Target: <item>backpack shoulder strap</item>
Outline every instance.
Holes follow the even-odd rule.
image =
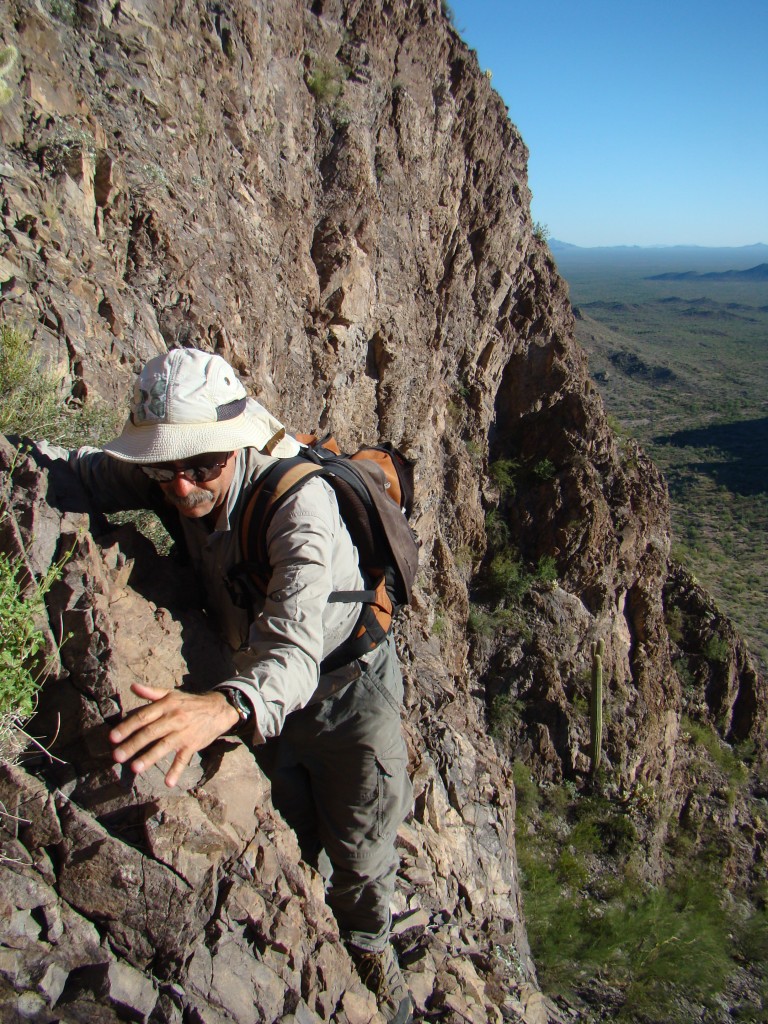
[[[267,532],[273,516],[282,503],[299,489],[311,476],[322,475],[322,469],[306,458],[300,455],[289,459],[280,459],[255,481],[246,500],[239,527],[239,537],[246,569],[261,590],[265,590],[269,580],[270,571],[267,548]]]

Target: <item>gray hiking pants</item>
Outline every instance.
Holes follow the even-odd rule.
[[[325,896],[346,942],[375,952],[384,948],[389,939],[391,901],[399,859],[394,843],[397,830],[410,808],[413,794],[407,771],[407,758],[400,720],[403,685],[392,638],[380,646],[358,680],[322,701],[288,715],[281,734],[256,751],[261,766],[272,782],[273,803],[296,833],[304,859],[317,868],[320,853],[324,849],[332,869]]]

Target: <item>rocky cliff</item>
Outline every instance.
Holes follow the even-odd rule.
[[[2,3],[1,39],[18,50],[1,119],[2,316],[28,328],[73,403],[122,405],[136,368],[169,345],[215,349],[233,362],[256,396],[295,429],[331,428],[344,446],[388,438],[419,460],[415,526],[423,544],[417,599],[398,628],[416,809],[399,836],[398,942],[419,1009],[432,1020],[543,1020],[557,1012],[540,997],[525,937],[515,853],[510,750],[550,783],[583,779],[589,768],[588,674],[593,641],[605,641],[606,723],[602,767],[612,794],[644,792],[648,875],[664,871],[659,845],[669,819],[692,808],[681,713],[691,702],[674,667],[669,610],[687,601],[686,628],[708,621],[693,583],[668,575],[669,527],[665,483],[637,446],[615,440],[574,338],[567,292],[530,219],[525,147],[497,94],[435,0],[179,1],[20,0]],[[0,966],[4,1005],[29,1020],[372,1021],[375,1008],[355,977],[322,900],[322,883],[303,863],[245,746],[222,741],[191,767],[182,793],[168,794],[157,772],[131,786],[106,752],[105,723],[131,706],[131,680],[206,686],[217,677],[216,649],[183,568],[155,552],[131,527],[108,531],[56,475],[4,450],[5,542],[38,574],[66,553],[68,560],[48,599],[51,646],[69,636],[42,693],[33,733],[52,754],[5,769],[0,792],[6,811],[8,892]],[[703,658],[692,683],[700,710],[729,741],[749,740],[762,752],[767,692],[737,637],[715,665]],[[520,707],[501,750],[488,735],[487,715],[499,695]],[[764,865],[765,837],[752,828],[748,861]]]

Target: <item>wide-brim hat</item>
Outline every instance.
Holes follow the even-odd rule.
[[[135,384],[130,415],[119,437],[104,445],[104,450],[115,458],[136,463],[174,462],[211,452],[224,452],[250,447],[274,456],[289,457],[297,454],[301,447],[286,431],[282,424],[256,401],[249,397],[231,366],[221,356],[192,349],[176,349],[152,359],[146,364]]]

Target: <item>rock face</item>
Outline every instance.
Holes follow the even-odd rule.
[[[34,4],[21,0],[4,5],[3,39],[20,53],[7,78],[14,97],[1,111],[2,315],[28,327],[73,399],[123,405],[134,373],[146,359],[173,344],[213,348],[232,362],[260,400],[295,429],[331,428],[344,446],[388,438],[419,459],[415,526],[423,544],[421,585],[397,635],[406,681],[406,723],[416,795],[414,813],[399,835],[403,859],[396,910],[399,943],[417,1005],[441,1020],[546,1020],[525,938],[514,850],[514,796],[510,766],[486,734],[486,708],[500,692],[525,705],[514,746],[544,779],[578,778],[588,767],[588,720],[576,707],[586,692],[591,642],[604,639],[610,711],[602,756],[620,786],[649,786],[673,814],[686,800],[679,725],[684,693],[672,664],[665,612],[669,528],[665,484],[640,450],[614,439],[572,333],[572,312],[551,256],[531,226],[525,147],[499,98],[435,0],[339,0],[208,3],[186,0]],[[167,793],[158,772],[132,787],[109,760],[104,725],[130,706],[133,679],[206,686],[217,673],[218,651],[194,599],[194,586],[131,529],[101,535],[82,509],[62,512],[57,481],[28,463],[3,453],[11,518],[4,535],[39,574],[66,551],[71,556],[48,600],[52,642],[72,633],[44,689],[34,731],[64,761],[6,769],[0,791],[9,819],[9,892],[0,971],[6,1004],[29,1020],[372,1021],[375,1007],[353,972],[322,899],[322,881],[299,862],[295,840],[271,807],[267,785],[242,743],[221,742],[190,768],[181,796]],[[552,570],[526,596],[524,631],[507,618],[491,637],[468,636],[467,621],[482,592],[489,509],[504,522],[505,542],[530,571],[546,562]],[[726,735],[764,745],[765,684],[734,646],[723,684],[710,686],[712,716],[728,708]],[[510,465],[515,485],[503,487],[489,466]]]

